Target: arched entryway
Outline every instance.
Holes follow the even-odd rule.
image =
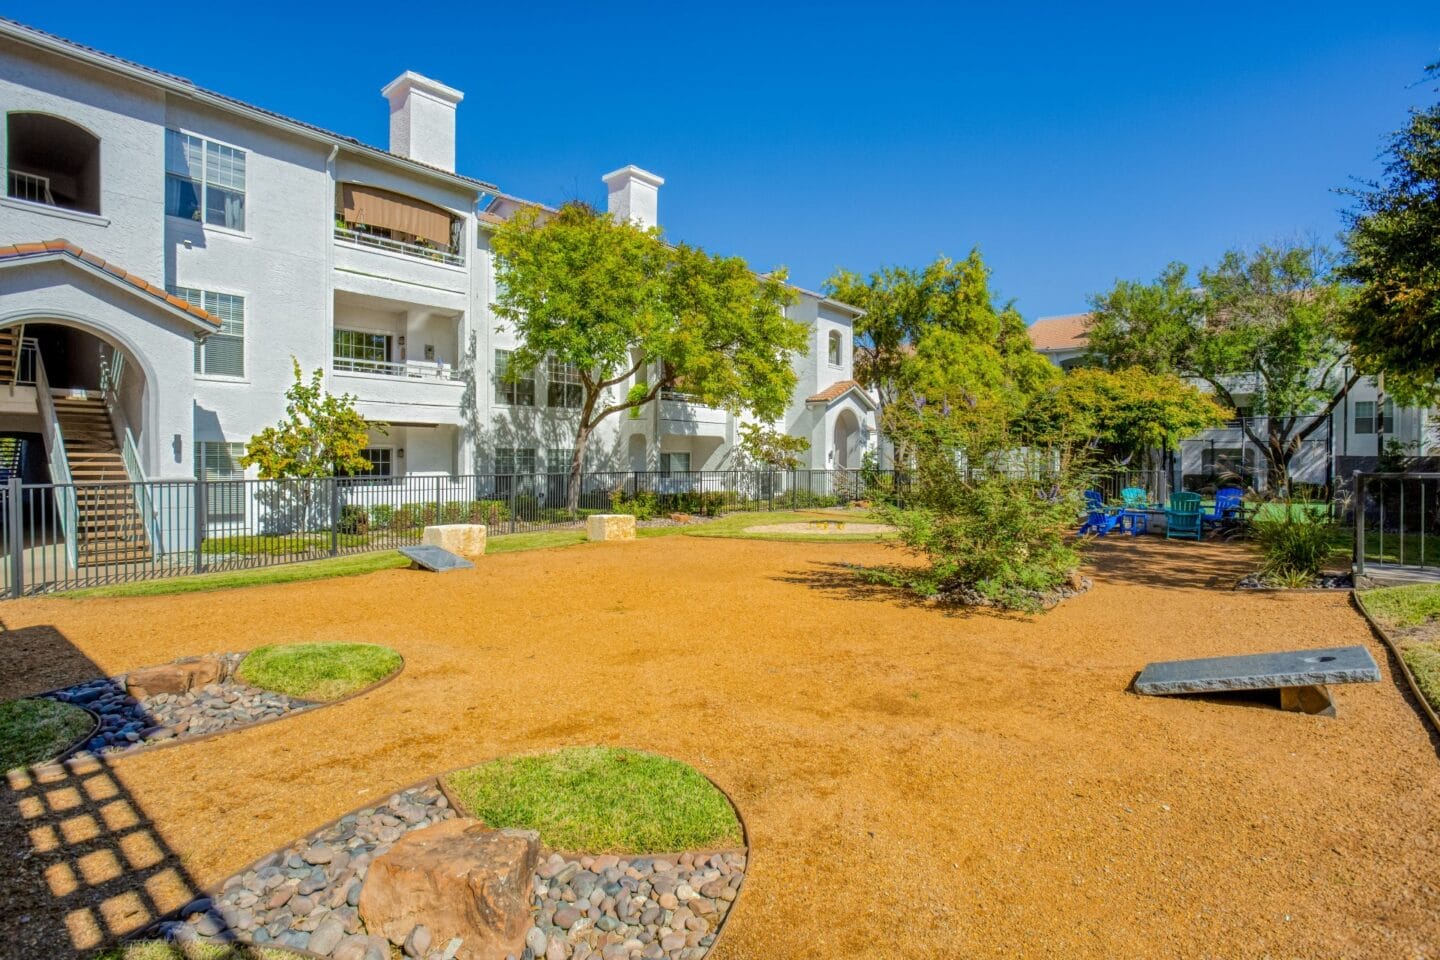
[[[850,409],[843,409],[835,416],[832,449],[834,453],[834,465],[836,469],[858,469],[861,464],[860,424],[857,415]]]

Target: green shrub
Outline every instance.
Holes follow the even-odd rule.
[[[370,521],[380,528],[387,529],[392,526],[395,512],[391,505],[381,503],[369,508]]]
[[[369,533],[370,515],[366,507],[354,504],[342,505],[339,521],[339,533],[350,535],[363,535]]]
[[[637,520],[646,520],[653,519],[661,513],[661,503],[656,494],[650,491],[642,491],[632,497],[624,494],[623,490],[617,489],[611,492],[611,512],[629,514],[635,516]]]
[[[1251,525],[1252,537],[1261,552],[1261,574],[1267,581],[1290,586],[1308,582],[1319,576],[1326,562],[1341,543],[1340,530],[1326,516],[1306,509],[1293,509],[1287,502],[1278,509],[1258,511]]]

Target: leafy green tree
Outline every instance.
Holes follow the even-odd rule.
[[[1355,309],[1347,318],[1346,329],[1359,363],[1368,369],[1386,372],[1388,389],[1417,400],[1435,398],[1440,380],[1440,106],[1439,102],[1425,110],[1412,110],[1407,126],[1389,137],[1382,179],[1345,192],[1357,203],[1350,215],[1342,276],[1361,285]],[[1430,76],[1440,78],[1440,63],[1429,66]]]
[[[666,390],[680,388],[708,404],[773,420],[783,413],[797,384],[790,357],[806,350],[806,327],[786,316],[785,308],[793,299],[783,270],[757,277],[741,258],[712,255],[694,246],[663,244],[658,231],[621,221],[574,202],[548,217],[533,209],[522,210],[497,230],[493,239],[497,276],[496,314],[513,325],[519,342],[506,374],[513,378],[535,369],[549,357],[576,366],[583,387],[568,483],[570,510],[577,506],[586,447],[596,427],[607,418],[637,408]]]
[[[856,375],[860,382],[878,394],[881,426],[895,440],[887,410],[898,403],[919,397],[970,404],[972,409],[1002,385],[1032,384],[1049,376],[1049,364],[1032,350],[1023,320],[1010,304],[997,307],[989,284],[990,272],[977,248],[961,261],[942,257],[922,268],[886,267],[863,278],[851,271],[838,271],[825,283],[826,294],[865,310],[855,327]]]
[[[1333,277],[1324,251],[1311,246],[1281,245],[1226,253],[1215,267],[1200,271],[1198,289],[1184,293],[1185,268],[1172,264],[1154,284],[1121,283],[1107,293],[1093,297],[1089,330],[1091,355],[1110,369],[1138,365],[1156,373],[1171,372],[1203,381],[1228,408],[1238,412],[1242,405],[1263,422],[1241,420],[1244,432],[1266,457],[1276,488],[1288,488],[1290,464],[1306,439],[1319,430],[1360,374],[1350,364],[1350,352],[1340,325],[1349,308],[1346,289]]]
[[[240,462],[244,467],[257,466],[261,479],[310,479],[367,472],[372,469],[371,462],[360,454],[369,444],[369,430],[374,427],[384,433],[384,426],[366,421],[355,409],[355,397],[349,394],[331,395],[323,388],[323,371],[316,369],[307,384],[298,360],[292,359],[295,382],[286,390],[286,415],[277,425],[265,428],[250,439]]]
[[[742,459],[748,463],[781,470],[796,470],[800,465],[800,455],[810,448],[809,441],[802,437],[792,436],[760,423],[746,423],[741,426],[739,446]]]

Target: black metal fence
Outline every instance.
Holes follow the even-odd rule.
[[[1370,473],[1355,472],[1351,478],[1351,496],[1348,503],[1354,518],[1354,567],[1357,574],[1365,574],[1367,567],[1440,568],[1440,472]]]
[[[798,510],[905,497],[909,481],[902,472],[868,470],[743,471],[583,473],[572,510],[568,474],[492,474],[296,480],[167,480],[115,483],[29,484],[14,477],[0,490],[0,592],[11,597],[192,573],[254,568],[341,555],[385,550],[420,543],[425,525],[483,522],[490,536],[579,528],[591,514],[622,512],[646,521],[678,514],[713,516],[740,511]]]

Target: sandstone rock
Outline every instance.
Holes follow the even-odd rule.
[[[217,657],[199,657],[161,665],[143,668],[132,672],[126,676],[126,694],[140,699],[161,694],[182,694],[220,681],[223,676],[223,665]]]
[[[403,944],[417,925],[426,926],[434,944],[457,938],[463,941],[454,955],[459,960],[501,960],[524,951],[526,932],[531,928],[530,887],[539,856],[539,835],[533,831],[491,830],[474,820],[454,819],[409,832],[369,865],[358,908],[367,931],[384,936],[397,945]]]
[[[436,546],[468,559],[474,559],[484,555],[487,541],[487,527],[482,524],[443,524],[424,527],[422,538],[422,544]]]
[[[622,514],[596,514],[586,518],[587,541],[618,541],[635,539],[636,521],[634,515]]]

